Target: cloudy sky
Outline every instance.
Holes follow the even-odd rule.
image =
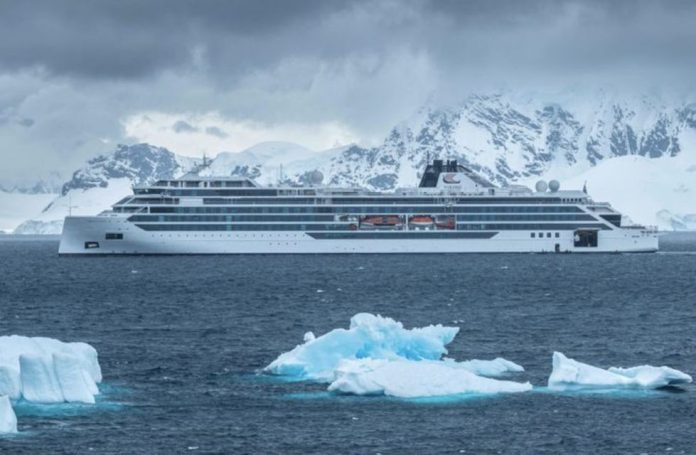
[[[655,85],[688,90],[696,77],[696,1],[589,0],[381,0],[369,1],[293,0],[198,1],[160,0],[46,0],[0,0],[0,182],[42,177],[54,169],[66,175],[88,157],[113,149],[115,144],[147,141],[186,155],[214,154],[221,150],[238,151],[264,140],[288,140],[318,150],[352,142],[371,144],[379,141],[390,128],[425,104],[451,102],[475,91],[521,90],[580,85],[616,84],[639,90]]]

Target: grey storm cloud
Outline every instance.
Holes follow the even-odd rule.
[[[627,86],[683,87],[693,92],[696,66],[693,44],[696,40],[696,2],[677,0],[237,0],[0,0],[0,162],[0,179],[61,169],[67,176],[88,157],[112,150],[115,143],[132,141],[124,130],[125,119],[142,113],[193,114],[218,113],[221,118],[257,125],[295,124],[313,127],[323,122],[336,123],[364,141],[378,141],[395,125],[429,102],[455,102],[471,92],[612,83]],[[233,142],[232,134],[210,127],[204,133]],[[170,128],[182,134],[198,126],[176,121]]]
[[[180,121],[175,122],[172,126],[173,131],[177,133],[193,133],[198,131],[198,129],[187,122],[182,120],[178,120]]]
[[[214,126],[210,127],[207,127],[205,130],[206,134],[223,139],[229,137],[229,136],[226,132],[219,128]]]
[[[381,56],[400,48],[426,53],[444,68],[461,67],[475,72],[477,65],[485,69],[513,70],[520,65],[541,65],[547,70],[576,69],[649,63],[693,69],[695,63],[690,51],[696,35],[693,25],[696,2],[667,0],[659,3],[645,0],[466,0],[339,1],[333,0],[272,1],[268,0],[149,0],[109,0],[92,2],[79,0],[3,1],[0,17],[0,68],[8,70],[39,66],[51,74],[110,79],[147,77],[160,71],[181,69],[199,62],[219,81],[231,82],[260,68],[276,65],[280,58],[313,58],[330,61],[369,51]]]

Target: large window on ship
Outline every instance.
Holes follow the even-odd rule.
[[[590,229],[580,229],[575,231],[574,236],[574,247],[598,247],[598,230]]]

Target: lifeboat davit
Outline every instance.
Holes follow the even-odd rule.
[[[455,229],[456,225],[454,216],[438,216],[435,221],[435,224],[438,229],[446,229],[451,230]]]

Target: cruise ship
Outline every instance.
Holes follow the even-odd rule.
[[[500,188],[453,160],[436,160],[426,166],[417,188],[398,189],[390,193],[372,192],[357,188],[331,188],[318,184],[310,186],[260,186],[249,178],[205,177],[192,173],[176,179],[158,181],[152,185],[134,187],[133,192],[97,216],[67,216],[58,252],[63,255],[146,254],[252,254],[307,253],[561,253],[655,252],[658,248],[658,234],[655,228],[622,224],[622,215],[607,202],[594,202],[584,190],[560,190],[558,181],[538,182],[534,190],[518,185]]]

